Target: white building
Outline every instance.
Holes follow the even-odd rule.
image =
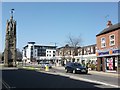
[[[39,60],[51,60],[55,59],[56,50],[56,46],[50,46],[40,45],[36,45],[35,42],[28,42],[28,44],[27,45],[23,47],[23,61],[27,61],[27,62]]]
[[[88,64],[86,63],[90,62],[94,64],[96,64],[97,57],[96,54],[96,44],[94,44],[90,45],[81,47],[77,47],[77,54],[74,56],[75,62],[83,63]],[[72,61],[73,57],[73,49],[75,48],[68,46],[70,45],[66,45],[63,47],[57,48],[56,55],[56,59],[60,60],[64,60],[64,64],[66,64],[67,61]]]
[[[92,61],[94,63],[96,63],[97,58],[96,53],[96,44],[94,44],[92,45],[85,46],[78,48],[78,56],[75,56],[76,60],[77,61],[78,60],[81,64],[84,60],[86,64],[87,62]]]

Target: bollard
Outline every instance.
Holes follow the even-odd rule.
[[[45,71],[49,71],[49,68],[46,64],[45,69]]]

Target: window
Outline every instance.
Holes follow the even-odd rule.
[[[103,36],[103,38],[101,38],[101,47],[103,47],[101,48],[106,47],[106,40]]]
[[[89,52],[90,48],[90,47],[88,47],[87,49]]]
[[[109,45],[111,46],[115,45],[115,35],[110,35],[109,38],[110,42]]]
[[[91,47],[91,53],[93,53],[93,47]]]

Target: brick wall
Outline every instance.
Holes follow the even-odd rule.
[[[120,30],[116,30],[116,31],[109,32],[109,33],[98,36],[97,37],[96,39],[97,47],[99,50],[106,49],[113,47],[115,48],[116,46],[117,48],[120,47]],[[109,36],[113,34],[115,34],[115,45],[114,46],[110,46],[109,44],[110,40],[109,41]],[[106,46],[107,47],[101,48],[101,38],[104,37],[106,38]]]

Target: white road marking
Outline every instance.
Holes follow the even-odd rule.
[[[4,85],[6,89],[10,90],[12,88],[17,88],[15,87],[10,87],[10,85],[9,85],[3,80],[1,81],[3,85]]]
[[[10,87],[3,79],[2,82],[6,89],[10,89]]]
[[[96,83],[108,86],[111,86],[116,88],[120,88],[120,86],[107,83],[106,83],[99,81],[98,81],[87,79],[82,78],[78,77],[70,76],[70,78],[75,79],[79,80],[77,79],[89,82]]]
[[[73,79],[85,81],[95,83],[101,84],[102,85],[111,86],[116,88],[120,88],[120,86],[107,83],[99,81],[92,80],[88,79],[81,78],[76,76],[66,75],[68,74],[58,72],[56,73],[51,72],[39,71],[40,72],[52,74],[57,75],[65,76]]]
[[[73,79],[85,81],[93,83],[95,83],[99,84],[113,87],[118,88],[120,88],[120,86],[107,83],[99,81],[92,80],[88,79],[81,78],[76,76],[73,76],[62,73],[57,72],[57,73],[48,72],[44,72],[47,73],[57,75],[65,76]]]

